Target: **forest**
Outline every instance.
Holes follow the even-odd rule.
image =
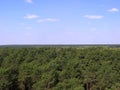
[[[28,47],[18,48],[10,47],[0,48],[0,90],[120,90],[120,48],[115,48],[104,46],[100,47],[94,46],[92,47]]]

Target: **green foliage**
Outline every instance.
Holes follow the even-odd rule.
[[[95,90],[120,90],[120,48],[99,47],[95,47],[77,48],[79,47],[74,48],[70,48],[52,47],[44,47],[40,48],[1,48],[0,51],[0,90],[85,90],[84,88],[84,84],[90,82],[92,82],[92,89]]]

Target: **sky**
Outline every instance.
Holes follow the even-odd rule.
[[[0,5],[0,45],[27,44],[120,44],[120,0],[1,0]]]

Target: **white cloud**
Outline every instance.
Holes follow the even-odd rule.
[[[98,30],[97,29],[96,27],[93,27],[89,30],[94,31]]]
[[[39,17],[38,15],[33,14],[29,14],[23,17],[26,19],[35,19]]]
[[[61,20],[54,18],[46,18],[44,19],[39,19],[38,22],[57,22]]]
[[[107,11],[112,12],[119,12],[119,9],[115,8],[111,8],[113,9],[110,9]]]
[[[90,31],[95,32],[97,31],[97,28],[96,27],[92,27],[91,29],[90,27]]]
[[[59,21],[59,19],[53,18],[46,18],[47,21],[54,22]]]
[[[20,23],[19,25],[23,28],[27,30],[32,30],[33,28],[25,23]]]
[[[33,1],[31,0],[26,0],[27,3],[33,3]]]
[[[33,28],[29,26],[26,26],[25,29],[27,30],[31,30]]]
[[[102,19],[104,17],[100,15],[86,15],[83,17],[90,19]]]

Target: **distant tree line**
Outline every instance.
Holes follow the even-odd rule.
[[[99,47],[95,47],[77,48],[70,48],[50,47],[33,48],[35,47],[31,48],[1,48],[0,51],[0,90],[120,90],[120,48]]]

